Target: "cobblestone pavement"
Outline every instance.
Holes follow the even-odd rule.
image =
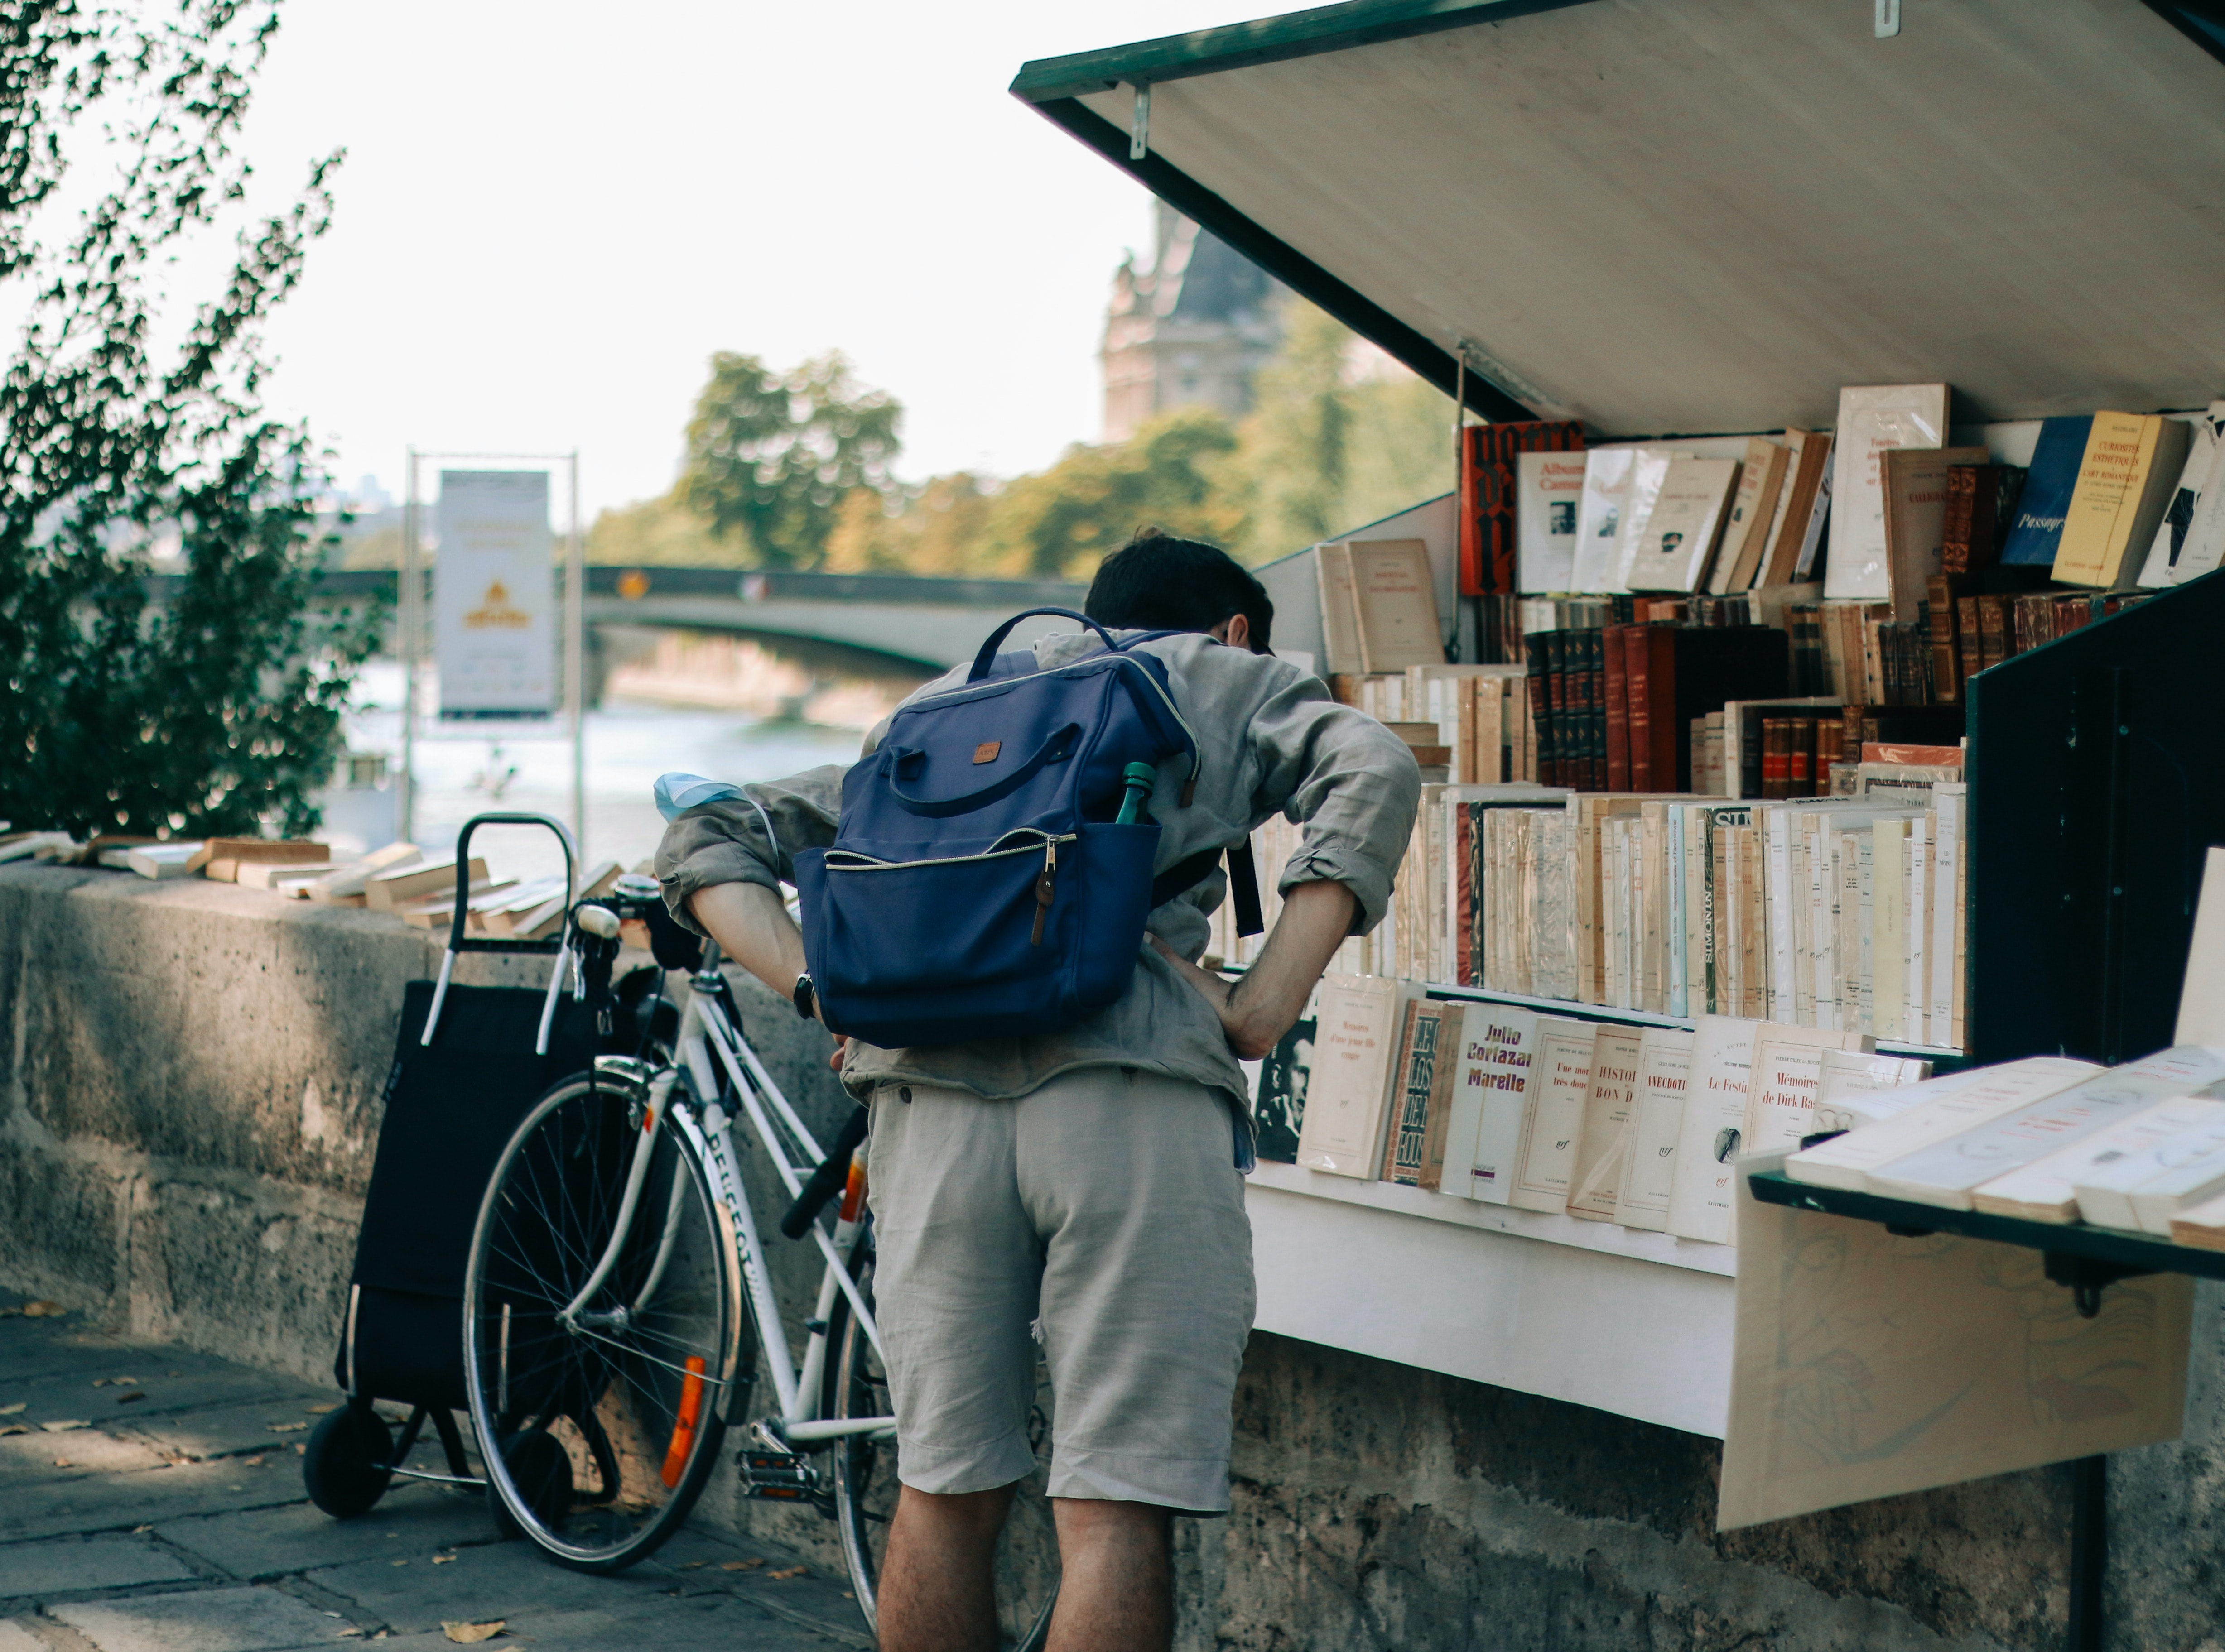
[[[555,1567],[524,1541],[499,1541],[480,1492],[400,1481],[369,1514],[347,1522],[328,1519],[305,1500],[298,1449],[333,1392],[179,1348],[123,1342],[86,1328],[81,1315],[24,1316],[22,1297],[0,1292],[0,1652],[257,1652],[369,1642],[415,1649],[453,1645],[447,1624],[504,1624],[485,1643],[552,1649],[668,1646],[783,1652],[872,1645],[841,1578],[777,1575],[797,1563],[782,1550],[690,1530],[620,1577],[593,1577]],[[438,1470],[438,1445],[428,1446],[413,1461]]]

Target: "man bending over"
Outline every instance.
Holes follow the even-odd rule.
[[[1013,1489],[1036,1465],[1027,1434],[1038,1321],[1055,1402],[1049,1484],[1063,1574],[1049,1643],[1054,1652],[1158,1652],[1171,1643],[1170,1516],[1227,1513],[1233,1391],[1255,1301],[1242,1173],[1251,1166],[1249,1101],[1238,1060],[1263,1057],[1295,1021],[1339,944],[1382,919],[1418,801],[1419,773],[1405,744],[1379,722],[1330,699],[1320,680],[1267,653],[1273,609],[1259,583],[1220,550],[1145,530],[1101,565],[1085,607],[1107,630],[1186,632],[1138,645],[1159,659],[1201,748],[1194,795],[1163,789],[1151,807],[1163,830],[1155,870],[1235,842],[1277,812],[1304,826],[1301,847],[1278,876],[1284,905],[1257,964],[1233,986],[1196,965],[1227,880],[1220,870],[1155,909],[1125,996],[1057,1034],[907,1050],[841,1041],[842,1083],[872,1110],[868,1150],[879,1310],[899,1440],[900,1494],[878,1598],[884,1652],[987,1652],[996,1645],[991,1562]],[[745,789],[757,802],[712,802],[682,814],[668,828],[656,864],[670,909],[783,997],[808,970],[802,942],[777,893],[798,851],[834,841],[845,769],[833,765]],[[1032,650],[1043,668],[1069,663],[1103,646],[1087,631],[1045,636]],[[963,666],[919,693],[962,682]]]

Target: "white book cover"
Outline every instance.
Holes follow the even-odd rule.
[[[1575,559],[1587,468],[1585,454],[1563,453],[1525,453],[1518,455],[1518,491],[1516,509],[1518,589],[1525,593],[1574,591]]]
[[[1624,592],[1634,589],[1629,582],[1632,560],[1641,548],[1673,462],[1688,455],[1666,447],[1646,446],[1635,449],[1626,506],[1620,516],[1613,556],[1612,592]]]
[[[1570,579],[1570,590],[1579,592],[1602,593],[1614,590],[1620,531],[1628,503],[1637,450],[1627,446],[1591,449],[1583,456],[1586,468]]]
[[[2211,845],[2207,851],[2176,1025],[2174,1044],[2225,1044],[2225,846]]]
[[[1692,592],[1701,589],[1720,538],[1740,465],[1735,459],[1677,457],[1669,461],[1648,518],[1631,546],[1623,582],[1631,590]]]
[[[1643,1035],[1639,1029],[1602,1023],[1596,1028],[1591,1060],[1591,1084],[1574,1167],[1568,1207],[1569,1215],[1597,1221],[1614,1221]]]
[[[2146,1158],[2146,1150],[2171,1141],[2187,1130],[2225,1119],[2225,1102],[2199,1098],[2172,1098],[2139,1111],[2122,1122],[1977,1187],[1973,1193],[1974,1207],[1981,1212],[2051,1222],[2102,1221],[2089,1210],[2081,1187],[2097,1176],[2108,1180],[2118,1168],[2131,1168],[2131,1180],[2136,1182],[2155,1174],[2155,1162]],[[2123,1209],[2124,1221],[2109,1225],[2134,1228],[2128,1206]]]
[[[1822,1054],[1814,1124],[1816,1131],[1850,1130],[1904,1110],[1908,1103],[1901,1098],[1930,1078],[1930,1062],[1918,1058],[1894,1057],[1856,1050],[1827,1049]]]
[[[1626,1227],[1647,1231],[1665,1231],[1675,1181],[1675,1155],[1681,1138],[1696,1035],[1676,1029],[1646,1029],[1642,1036],[1636,1086],[1627,1136],[1628,1147],[1618,1194],[1615,1219]]]
[[[1803,1137],[1818,1132],[1813,1112],[1821,1084],[1822,1055],[1827,1048],[1858,1048],[1865,1041],[1861,1035],[1814,1028],[1765,1023],[1755,1031],[1742,1152],[1778,1152],[1797,1149]]]
[[[1869,1192],[1956,1209],[1970,1209],[1973,1189],[2123,1119],[2157,1100],[2194,1092],[2225,1075],[2225,1050],[2204,1047],[2178,1047],[2119,1067],[1872,1170],[1865,1180]]]
[[[2119,1156],[2096,1161],[2075,1179],[2073,1188],[2080,1218],[2095,1225],[2168,1237],[2174,1216],[2225,1192],[2225,1103],[2210,1099],[2211,1111],[2158,1140],[2134,1144]],[[2184,1098],[2190,1104],[2205,1098]]]
[[[1411,985],[1377,975],[1330,975],[1321,983],[1314,1059],[1296,1162],[1309,1168],[1372,1180],[1379,1174],[1391,1072],[1404,1031],[1404,1010]]]
[[[1869,1104],[1879,1117],[1846,1134],[1792,1155],[1785,1166],[1790,1179],[1822,1186],[1863,1191],[1867,1172],[2081,1083],[2102,1070],[2095,1063],[2060,1057],[2034,1057],[1942,1076],[1884,1094]]]
[[[1741,1148],[1754,1037],[1762,1022],[1717,1014],[1696,1016],[1692,1052],[1689,1061],[1686,1100],[1675,1151],[1667,1231],[1677,1236],[1721,1244],[1731,1242],[1734,1162]]]
[[[1948,434],[1949,389],[1944,384],[1842,387],[1834,437],[1832,504],[1824,595],[1827,599],[1887,600],[1893,594],[1886,557],[1880,454],[1890,449],[1943,447]]]
[[[1529,1079],[1535,1093],[1528,1114],[1519,1174],[1508,1203],[1521,1208],[1550,1212],[1565,1212],[1577,1145],[1591,1089],[1590,1065],[1594,1036],[1591,1025],[1563,1019],[1540,1019],[1537,1049]]]
[[[1932,802],[1937,819],[1932,866],[1934,889],[1929,957],[1928,1043],[1944,1048],[1953,1046],[1954,972],[1961,930],[1961,905],[1956,896],[1967,821],[1967,782],[1940,782],[1933,788]]]
[[[2207,500],[2215,513],[2220,486],[2225,484],[2225,446],[2221,446],[2221,432],[2225,432],[2225,400],[2212,402],[2203,414],[2191,420],[2190,440],[2177,487],[2150,548],[2137,583],[2151,590],[2181,584],[2215,566],[2215,547],[2206,568],[2193,566],[2203,549],[2194,531]]]
[[[1475,1003],[1464,1006],[1446,1142],[1442,1191],[1493,1203],[1507,1204],[1513,1187],[1529,1101],[1530,1081],[1538,1043],[1537,1014],[1508,1006]]]

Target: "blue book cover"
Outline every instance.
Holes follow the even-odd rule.
[[[2090,432],[2092,415],[2064,415],[2044,419],[2000,560],[2005,565],[2052,566]]]

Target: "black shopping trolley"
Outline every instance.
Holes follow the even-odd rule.
[[[334,1373],[348,1400],[320,1422],[307,1445],[303,1472],[309,1498],[325,1513],[343,1519],[369,1510],[396,1475],[477,1486],[453,1414],[467,1408],[461,1329],[464,1273],[474,1223],[490,1173],[502,1149],[532,1103],[561,1078],[591,1066],[605,1043],[597,1027],[616,946],[575,946],[572,915],[578,896],[571,842],[561,824],[538,813],[499,813],[478,815],[464,825],[456,848],[456,900],[438,979],[408,984]],[[472,836],[481,826],[542,826],[556,835],[564,852],[565,921],[555,935],[542,940],[466,937]],[[553,960],[546,989],[453,985],[454,959],[466,952],[542,954]],[[446,1475],[403,1466],[429,1418],[444,1448]],[[412,1408],[397,1440],[375,1401]],[[567,966],[603,977],[563,993]]]

